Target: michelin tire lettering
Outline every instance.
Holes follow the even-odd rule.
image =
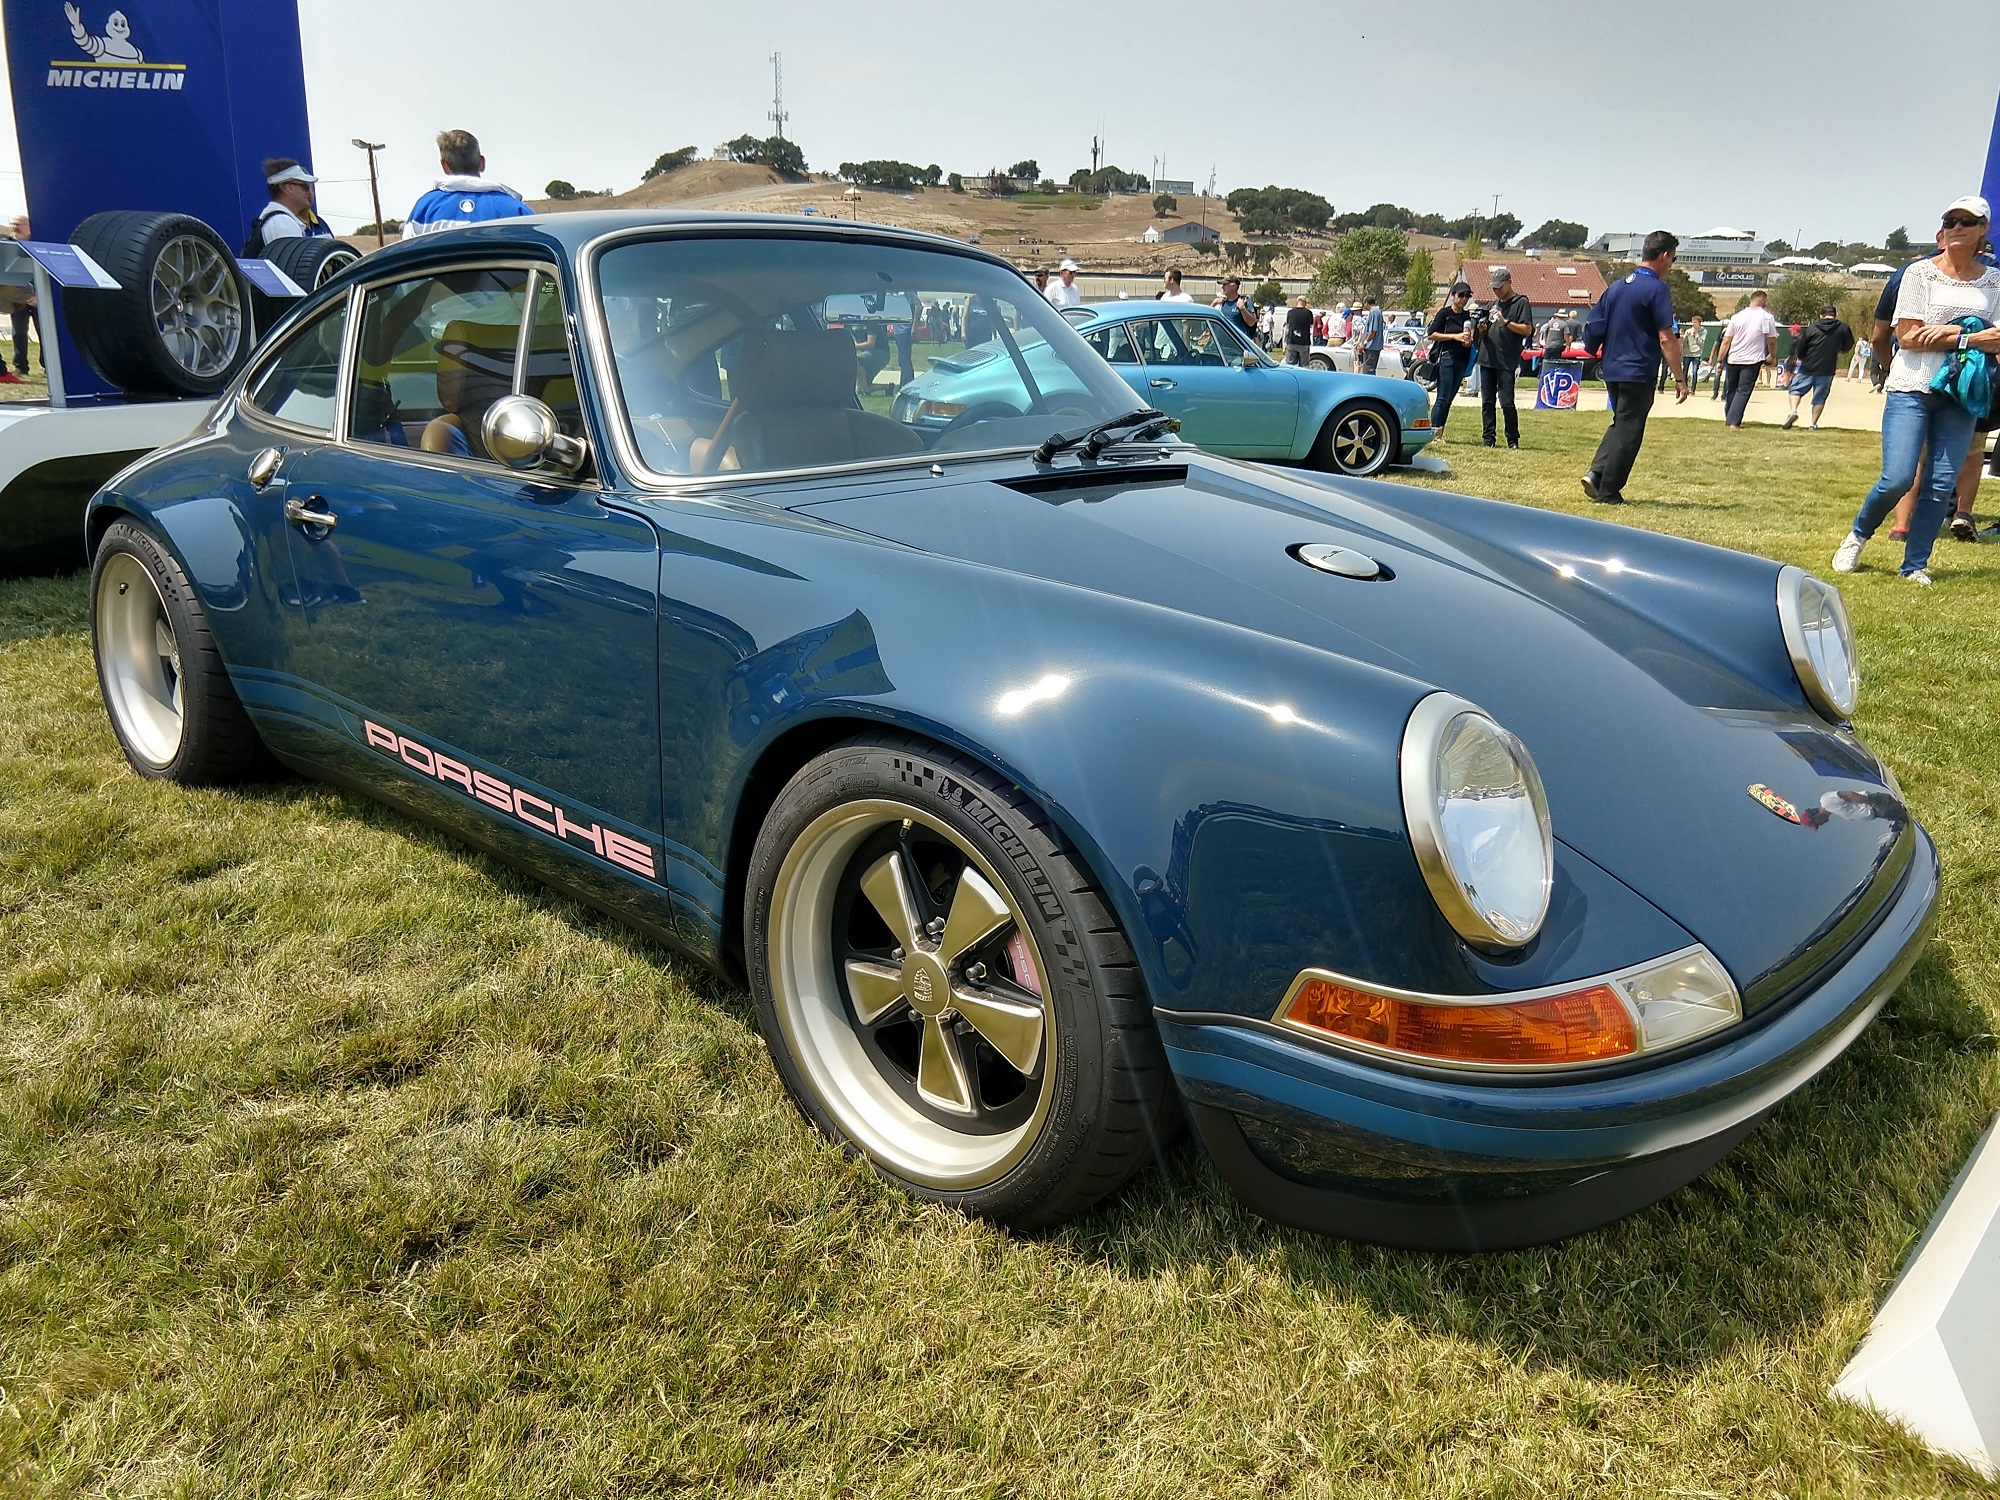
[[[402,765],[556,839],[571,848],[588,849],[603,861],[658,882],[658,863],[650,847],[593,821],[581,821],[560,804],[504,781],[440,751],[369,720],[362,721],[367,744]]]

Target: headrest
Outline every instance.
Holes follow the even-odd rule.
[[[446,325],[439,338],[438,355],[440,365],[452,364],[468,371],[497,378],[511,386],[518,336],[517,326],[482,323],[466,320],[454,320]]]
[[[747,408],[768,409],[791,407],[851,407],[858,365],[852,337],[846,330],[788,330],[752,329],[744,335],[741,348],[729,365],[730,393]]]

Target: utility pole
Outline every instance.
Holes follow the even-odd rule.
[[[378,248],[382,247],[385,243],[379,194],[375,153],[385,147],[382,143],[371,143],[359,138],[353,138],[350,144],[367,152],[372,205],[374,210],[374,230]]]
[[[1099,170],[1101,163],[1102,146],[1099,136],[1094,134],[1091,145],[1092,171],[1093,175]]]
[[[768,117],[774,123],[776,138],[784,139],[785,124],[788,117],[782,103],[782,53],[774,52],[771,57],[774,73],[774,101],[773,108]]]

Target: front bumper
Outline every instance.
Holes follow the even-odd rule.
[[[1725,1042],[1611,1076],[1503,1083],[1376,1065],[1306,1044],[1273,1026],[1232,1017],[1157,1012],[1166,1050],[1197,1129],[1232,1188],[1257,1212],[1280,1222],[1360,1239],[1421,1248],[1498,1249],[1556,1239],[1622,1217],[1684,1184],[1719,1159],[1784,1099],[1810,1081],[1857,1038],[1904,979],[1925,945],[1937,894],[1939,869],[1935,846],[1921,829],[1902,888],[1867,939],[1811,992],[1767,1019],[1754,1017]]]

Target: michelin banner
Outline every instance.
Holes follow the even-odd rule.
[[[233,248],[244,241],[252,217],[268,199],[260,162],[283,155],[311,164],[297,0],[4,0],[4,30],[29,217],[37,240],[66,240],[83,218],[112,209],[183,212],[204,220]],[[63,365],[73,394],[104,389],[66,346]]]

